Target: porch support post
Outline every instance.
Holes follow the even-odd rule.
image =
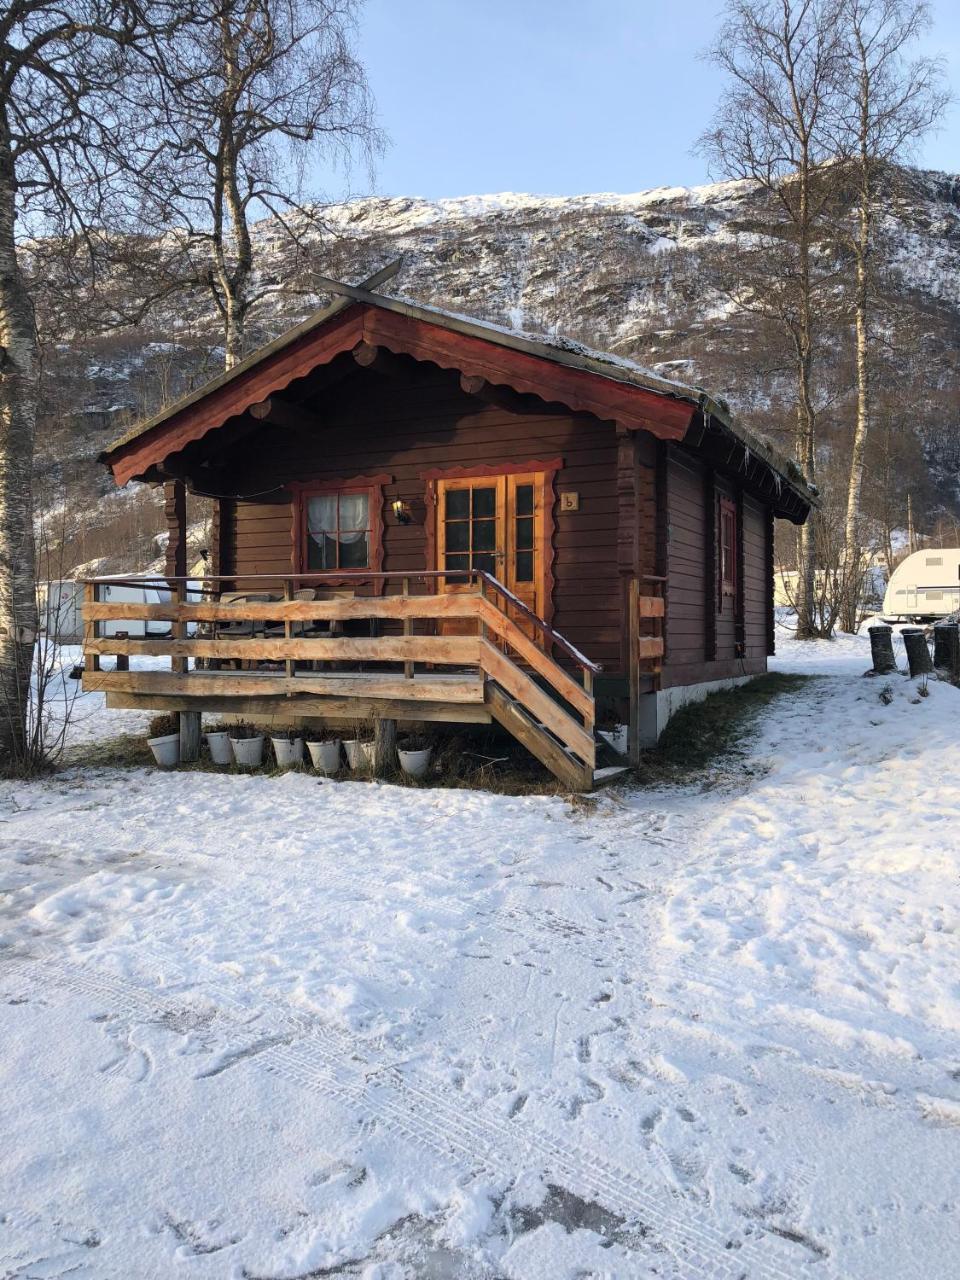
[[[164,482],[165,510],[169,537],[166,552],[166,573],[169,579],[173,597],[181,605],[186,601],[186,585],[183,580],[187,574],[186,519],[186,488],[183,480],[177,479]],[[172,657],[171,669],[174,673],[183,674],[188,671],[188,658]],[[172,636],[177,639],[184,639],[188,636],[186,624],[178,618],[172,625]],[[178,716],[181,738],[181,761],[191,757],[184,757],[184,718],[190,714],[181,712]],[[186,738],[187,750],[191,750],[193,731],[188,729]],[[196,731],[198,753],[199,751],[199,716]]]
[[[169,537],[166,550],[166,576],[171,577],[185,577],[187,572],[186,517],[186,487],[184,481],[178,479],[164,482],[165,512]]]

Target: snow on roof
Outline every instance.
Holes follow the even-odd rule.
[[[316,312],[221,375],[135,427],[108,447],[101,456],[102,460],[176,414],[321,325],[351,300],[420,318],[553,361],[696,405],[708,421],[715,420],[753,456],[763,461],[807,503],[816,505],[817,490],[807,482],[798,465],[778,452],[770,442],[738,425],[724,399],[713,397],[701,387],[662,376],[629,359],[606,352],[558,334],[532,333],[397,295],[374,292],[374,287],[351,286],[335,280],[324,280],[321,285],[337,296],[333,304]],[[395,274],[396,264],[382,272],[384,282]]]

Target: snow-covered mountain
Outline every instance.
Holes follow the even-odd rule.
[[[357,282],[391,259],[403,255],[404,267],[391,291],[528,331],[560,333],[639,361],[665,375],[707,386],[768,433],[787,443],[791,426],[789,356],[779,335],[757,317],[739,312],[709,284],[704,250],[723,253],[738,235],[756,226],[757,194],[748,182],[727,182],[692,188],[666,187],[640,193],[552,197],[509,193],[438,200],[369,197],[305,213],[299,222],[307,254],[295,257],[289,239],[272,219],[255,226],[260,287],[267,292],[252,321],[252,342],[269,339],[326,300],[310,283],[313,273]],[[889,202],[883,219],[885,275],[898,312],[883,333],[891,361],[910,367],[922,403],[914,425],[943,507],[955,506],[955,487],[946,478],[959,460],[957,353],[960,335],[960,177],[912,171]],[[94,461],[97,450],[130,421],[219,369],[217,318],[203,297],[160,311],[142,328],[75,340],[62,349],[50,369],[57,428],[48,433],[47,473],[69,471],[81,477],[92,499],[107,489]],[[837,348],[823,393],[825,417],[840,422],[848,412],[851,380],[847,354]],[[108,525],[123,503],[97,504]]]

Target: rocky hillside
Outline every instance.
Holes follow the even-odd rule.
[[[433,201],[411,198],[366,198],[322,210],[323,232],[304,216],[308,261],[294,261],[289,241],[270,219],[256,226],[256,240],[264,298],[255,317],[253,340],[266,340],[308,313],[325,299],[311,284],[311,272],[357,281],[396,255],[404,258],[404,269],[391,287],[398,293],[532,332],[559,332],[639,361],[664,374],[705,385],[788,448],[791,417],[788,355],[779,335],[751,314],[738,312],[711,284],[705,258],[728,250],[736,235],[756,224],[757,196],[750,183],[730,182],[694,188],[663,188],[631,195],[540,196],[505,194]],[[217,321],[202,296],[155,315],[150,324],[126,332],[75,337],[49,360],[42,479],[46,495],[66,488],[81,495],[83,536],[71,537],[70,555],[88,560],[139,539],[141,559],[157,522],[155,498],[112,494],[94,459],[98,450],[132,420],[219,370]],[[912,172],[888,204],[884,220],[884,277],[893,305],[878,356],[888,369],[891,394],[907,373],[917,395],[906,422],[899,400],[887,428],[887,447],[896,435],[897,476],[908,473],[914,507],[930,519],[957,506],[960,303],[960,177]],[[850,408],[851,371],[843,337],[832,334],[827,378],[821,390],[826,439],[840,451]]]

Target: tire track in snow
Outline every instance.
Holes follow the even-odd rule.
[[[634,971],[641,950],[650,955],[649,936],[640,923],[623,924],[604,917],[599,928],[589,921],[574,921],[551,910],[540,912],[502,906],[475,909],[475,918],[481,935],[490,931],[512,940],[522,939],[541,962],[566,954],[576,954],[596,967],[598,960],[628,959]],[[881,1055],[861,1044],[856,1064],[837,1062],[840,1046],[822,1030],[802,1019],[805,1012],[828,1016],[848,1014],[852,1034],[871,1031],[862,1025],[863,1009],[832,999],[828,1009],[820,1009],[805,1002],[796,1006],[800,1016],[790,1030],[826,1042],[832,1059],[827,1064],[806,1060],[793,1045],[784,1044],[781,1065],[834,1087],[841,1094],[859,1093],[862,1100],[916,1113],[916,1100],[903,1097],[898,1087],[881,1079],[865,1077],[861,1068],[865,1054],[874,1060],[876,1078],[887,1068]],[[692,987],[716,990],[731,1003],[750,995],[759,1002],[751,1011],[749,1022],[740,1022],[725,1005],[729,1018],[748,1037],[757,1038],[757,1017],[764,1017],[762,1006],[780,997],[786,1002],[805,999],[802,992],[777,983],[768,989],[735,981],[715,964],[681,956],[674,959],[674,974]],[[351,890],[351,903],[334,902],[315,913],[321,919],[341,917],[345,907],[362,905],[355,895],[358,888],[382,900],[385,887],[382,874],[352,870],[342,884]],[[668,995],[672,976],[664,971],[662,954],[654,952],[648,978],[641,969],[633,978],[636,989],[650,999],[656,987]],[[122,850],[110,855],[106,869],[158,870],[145,862],[146,851]],[[928,1060],[925,1077],[914,1086],[938,1096],[945,1085],[946,1060]],[[29,845],[31,852],[76,855],[70,846],[29,840],[0,842],[7,845]],[[487,1014],[443,1026],[447,1038],[470,1032],[487,1019]],[[897,1017],[902,1030],[929,1037],[931,1029],[904,1014]],[[216,864],[220,859],[212,855],[199,855],[197,865]],[[195,984],[195,966],[192,978],[181,968],[185,987]],[[153,949],[138,944],[137,955],[140,960]],[[631,894],[633,885],[616,885],[616,892]],[[172,957],[158,955],[158,960],[169,971]],[[78,880],[105,868],[99,865],[79,875]],[[456,876],[438,876],[446,884],[457,884]],[[643,814],[644,832],[649,828],[649,815]],[[255,872],[251,878],[266,880]]]
[[[540,912],[502,906],[475,909],[475,919],[481,935],[490,931],[512,940],[522,939],[541,962],[566,954],[576,954],[596,967],[598,960],[629,959],[636,989],[652,999],[655,986],[668,995],[672,976],[664,971],[662,954],[654,952],[650,969],[653,979],[635,971],[641,950],[650,955],[649,935],[640,922],[620,923],[605,917],[598,927],[590,921],[574,921],[551,910]],[[826,1010],[807,1003],[797,1004],[799,1017],[790,1029],[826,1042],[832,1060],[826,1064],[805,1060],[794,1046],[783,1045],[782,1065],[831,1085],[841,1094],[860,1093],[862,1100],[915,1112],[913,1101],[901,1097],[898,1087],[877,1078],[866,1078],[861,1070],[864,1053],[874,1060],[876,1077],[887,1068],[881,1055],[861,1044],[857,1064],[837,1064],[839,1045],[821,1029],[802,1019],[805,1012],[830,1017],[847,1014],[852,1034],[871,1030],[862,1026],[863,1009],[834,999]],[[726,1012],[746,1036],[756,1038],[763,1005],[781,997],[786,1002],[804,999],[803,993],[777,982],[770,990],[734,980],[713,963],[680,956],[674,959],[674,974],[692,987],[716,990],[731,1003],[750,995],[759,1003],[751,1010],[749,1023],[740,1023],[726,1004]],[[351,903],[334,902],[316,912],[318,919],[341,917],[345,906],[361,906],[355,894],[358,888],[382,900],[385,885],[381,873],[351,870],[343,885],[351,890]],[[106,870],[170,871],[166,865],[155,867],[146,862],[147,850],[119,850],[108,856]],[[924,1078],[915,1085],[937,1095],[944,1086],[945,1059],[928,1061]],[[30,840],[0,842],[0,846],[26,845],[34,853],[76,856],[72,846]],[[470,1031],[485,1021],[487,1014],[443,1027],[448,1039]],[[930,1029],[905,1015],[898,1015],[898,1024],[906,1032],[929,1037]],[[221,860],[212,855],[200,855],[195,865],[215,864]],[[80,873],[78,880],[105,868],[102,864]],[[192,978],[181,969],[185,987],[195,983],[195,970]],[[630,894],[634,885],[616,885],[616,892]],[[152,949],[141,945],[136,948],[139,960]],[[457,884],[456,877],[438,876],[446,884]],[[160,963],[169,970],[171,957],[164,956]],[[649,815],[643,814],[644,832],[649,828]],[[265,880],[264,876],[253,873],[253,878]]]
[[[298,1087],[339,1102],[357,1113],[362,1121],[377,1120],[400,1138],[426,1148],[454,1167],[503,1178],[517,1175],[533,1159],[549,1180],[601,1205],[649,1233],[650,1252],[676,1263],[678,1280],[794,1280],[796,1273],[789,1256],[770,1233],[732,1240],[729,1232],[703,1216],[700,1207],[595,1153],[553,1137],[518,1115],[512,1120],[465,1109],[463,1100],[438,1084],[408,1078],[396,1064],[368,1060],[368,1045],[349,1033],[301,1015],[283,1015],[272,1024],[291,1037],[245,1059],[252,1070],[264,1070]],[[216,1006],[198,1008],[163,998],[159,993],[107,974],[79,968],[59,959],[9,958],[0,971],[0,977],[53,985],[96,1002],[106,1001],[111,1010],[135,1020],[157,1023],[177,1033],[218,1025],[227,1030],[249,1033],[249,1023]]]

